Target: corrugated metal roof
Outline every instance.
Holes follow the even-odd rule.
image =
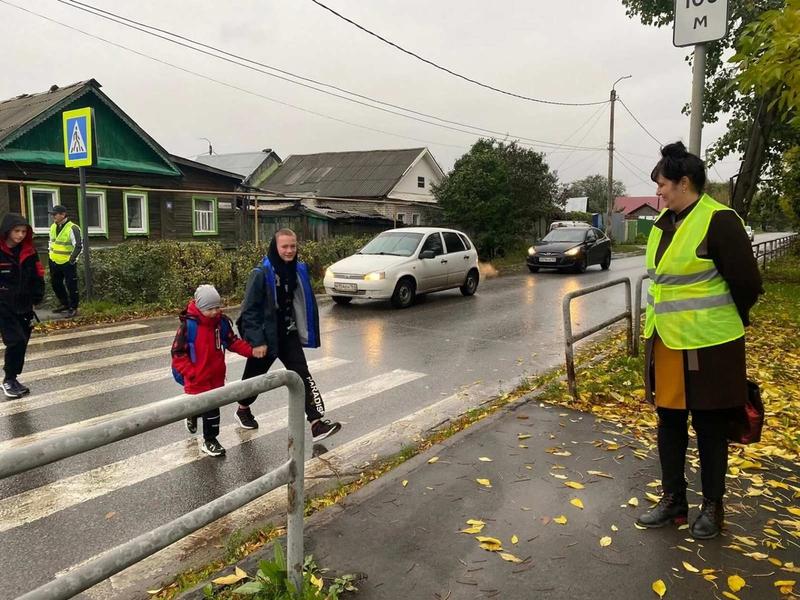
[[[312,193],[318,196],[330,197],[374,198],[386,196],[392,189],[425,148],[411,148],[409,149],[342,152],[289,156],[283,163],[268,179],[264,185],[269,190],[284,193]]]
[[[218,169],[241,175],[244,180],[250,175],[269,157],[271,153],[259,152],[243,152],[241,153],[218,154],[212,155],[202,155],[196,156],[193,160]]]
[[[44,113],[52,107],[90,83],[94,83],[98,87],[100,86],[93,80],[87,80],[62,87],[52,86],[49,91],[31,94],[23,94],[0,102],[0,143],[18,129]]]

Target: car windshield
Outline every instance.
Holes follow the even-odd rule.
[[[574,242],[576,243],[584,241],[586,234],[586,229],[575,229],[559,228],[561,229],[556,229],[550,232],[543,238],[542,242]]]
[[[384,232],[372,240],[360,250],[358,254],[388,255],[405,256],[411,256],[417,248],[423,235],[419,233],[401,232]]]

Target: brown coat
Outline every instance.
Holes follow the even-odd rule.
[[[683,350],[683,362],[686,406],[690,409],[704,410],[729,408],[744,405],[747,393],[746,380],[745,337],[727,343],[690,351]],[[761,278],[750,242],[738,216],[733,211],[720,211],[713,216],[706,237],[698,247],[696,252],[698,257],[712,259],[718,271],[728,284],[735,303],[745,326],[749,326],[749,311],[763,292]],[[678,215],[668,211],[653,225],[662,229],[662,238],[656,253],[656,265],[660,261],[673,239],[677,226],[695,208],[696,202]],[[647,339],[645,350],[645,386],[647,400],[654,403],[655,377],[653,349],[654,337]]]

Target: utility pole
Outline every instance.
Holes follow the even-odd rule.
[[[608,168],[608,195],[606,211],[606,234],[611,238],[611,229],[613,206],[613,163],[614,141],[614,113],[616,96],[615,86],[619,81],[633,77],[630,74],[617,79],[612,86],[610,94],[610,128],[608,148],[609,153]]]
[[[691,102],[689,146],[689,152],[700,157],[701,147],[702,125],[703,102],[706,60],[706,45],[702,43],[695,45],[694,49],[693,64],[693,72]]]

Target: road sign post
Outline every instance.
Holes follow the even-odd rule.
[[[79,210],[83,247],[85,298],[91,301],[93,284],[91,272],[90,249],[88,230],[88,206],[86,198],[86,184],[85,167],[93,165],[95,160],[94,141],[94,117],[92,108],[80,108],[62,113],[64,144],[65,166],[69,168],[78,168],[80,185],[79,200]]]
[[[692,89],[689,143],[689,151],[699,157],[701,150],[702,124],[702,112],[706,59],[706,43],[720,39],[727,34],[729,21],[728,10],[728,0],[675,0],[675,14],[673,34],[673,44],[678,47],[694,45]]]

